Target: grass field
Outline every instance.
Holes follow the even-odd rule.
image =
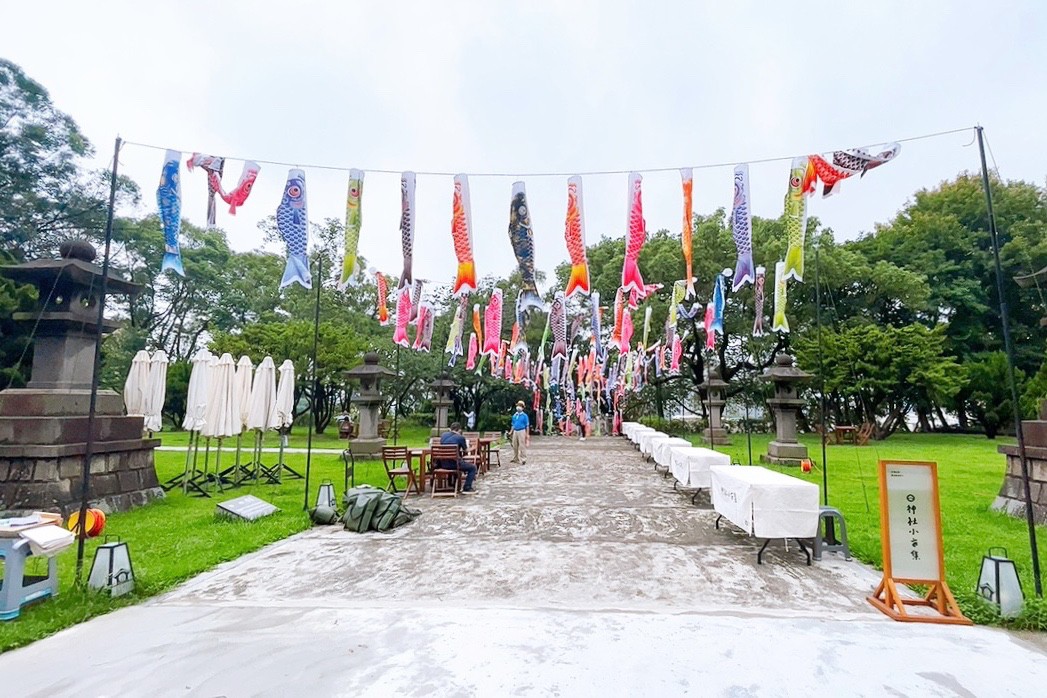
[[[994,512],[989,507],[999,492],[1005,469],[1004,456],[996,452],[997,446],[1012,441],[970,435],[900,434],[864,447],[830,445],[827,450],[829,504],[841,510],[845,516],[852,555],[879,568],[882,566],[877,465],[879,459],[935,461],[938,465],[944,551],[947,580],[966,614],[978,622],[993,622],[996,618],[974,594],[982,558],[990,546],[1004,546],[1017,565],[1026,597],[1034,596],[1028,533],[1025,521]],[[800,438],[808,447],[815,469],[807,475],[794,467],[779,467],[781,471],[822,485],[821,452],[818,440],[816,436]],[[1043,616],[1044,604],[1033,602],[1015,625],[1047,630]],[[749,463],[745,434],[735,434],[730,445],[719,449],[730,453],[734,462]],[[752,435],[753,461],[758,464],[760,454],[765,453],[770,435]],[[1039,558],[1047,563],[1047,527],[1038,527]],[[695,443],[699,437],[689,437]]]
[[[75,586],[75,545],[58,556],[60,587],[56,598],[24,608],[19,619],[0,623],[0,652],[18,647],[85,620],[157,594],[216,565],[238,557],[310,527],[304,511],[304,480],[285,479],[281,485],[251,485],[233,489],[209,499],[185,496],[177,489],[162,500],[133,511],[108,515],[105,533],[128,542],[138,586],[133,594],[116,599],[78,590]],[[280,512],[252,523],[240,523],[214,518],[215,502],[244,494],[254,494],[280,507]],[[340,497],[343,489],[343,464],[339,455],[313,453],[310,477],[310,506],[315,500],[317,488],[322,479],[333,480]],[[182,452],[156,451],[156,470],[161,483],[182,472],[185,463]],[[356,482],[384,486],[387,481],[383,467],[379,461],[357,461]],[[406,427],[401,430],[403,444],[422,445],[429,435],[427,427]],[[306,458],[304,454],[286,454],[285,463],[304,474]],[[85,559],[85,578],[101,538],[87,541]],[[186,445],[186,433],[159,434],[165,444]],[[28,573],[46,574],[45,559],[30,557]],[[342,440],[323,443],[314,438],[314,448],[342,448]],[[223,465],[234,463],[232,452],[223,455]],[[304,448],[304,433],[291,436],[292,447],[300,437]],[[265,445],[275,447],[278,441],[271,435]],[[275,454],[265,454],[264,462],[275,460]]]

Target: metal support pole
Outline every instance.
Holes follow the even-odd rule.
[[[316,420],[315,414],[319,392],[318,386],[319,384],[317,366],[318,338],[319,330],[320,303],[323,277],[323,256],[319,253],[316,289],[316,295],[314,315],[314,332],[311,362],[311,381],[313,390],[309,426],[307,437],[307,457],[304,482],[304,500],[303,509],[308,509],[311,466],[312,443]]]
[[[119,155],[122,143],[121,137],[117,137],[115,141],[105,233],[104,251],[99,296],[97,302],[96,331],[91,389],[90,393],[86,440],[81,473],[81,490],[76,569],[76,585],[81,585],[86,534],[86,521],[90,484],[90,467],[94,452],[96,411],[101,367],[101,347],[110,258]]]
[[[821,437],[822,470],[823,480],[823,504],[828,507],[827,448],[825,379],[823,357],[823,344],[821,314],[820,258],[820,245],[815,245],[815,275],[816,297],[816,318],[818,345],[818,355],[820,386],[820,415]],[[832,519],[827,522],[831,533]]]
[[[397,394],[394,414],[393,435],[393,446],[397,445],[398,437],[398,421],[401,405],[402,386],[397,385]],[[400,351],[401,347],[398,343],[396,346],[396,366],[395,371],[399,381],[400,376]]]
[[[999,300],[1001,321],[1008,368],[1008,381],[1010,390],[1022,477],[1026,519],[1028,531],[1035,590],[1037,597],[1042,597],[1043,593],[1034,515],[1030,487],[1030,479],[1015,374],[1015,360],[1010,330],[1007,304],[1005,299],[998,233],[996,226],[989,178],[986,161],[982,127],[978,125],[976,129],[980,158],[982,179],[987,203],[989,228],[994,260],[997,291]]]

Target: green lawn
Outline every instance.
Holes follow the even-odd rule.
[[[325,449],[345,448],[345,440],[338,437],[337,425],[332,425],[322,434],[313,434],[312,448]],[[399,424],[400,437],[397,442],[413,444],[422,444],[429,435],[429,427]],[[187,446],[190,432],[180,431],[164,431],[154,434],[154,438],[160,438],[165,446]],[[303,426],[295,426],[290,434],[288,446],[292,448],[306,448],[308,437],[307,428]],[[264,441],[264,448],[278,448],[280,438],[273,432],[267,432]],[[250,449],[253,444],[253,435],[244,435],[243,448]],[[225,448],[235,449],[236,438],[225,439]]]
[[[0,623],[0,652],[21,646],[72,625],[161,592],[208,569],[306,529],[310,525],[304,510],[304,480],[286,480],[280,485],[252,485],[229,490],[210,499],[184,496],[179,489],[171,492],[165,500],[128,512],[108,516],[105,534],[118,536],[129,544],[137,582],[136,593],[115,600],[74,589],[76,546],[58,556],[60,586],[57,598],[26,607],[18,619]],[[250,493],[281,507],[278,513],[252,523],[238,523],[214,518],[215,502]],[[343,465],[339,455],[313,453],[310,482],[310,505],[315,499],[317,487],[322,479],[334,480],[339,498],[343,489]],[[185,462],[183,453],[157,451],[156,460],[157,475],[162,482],[182,472]],[[383,467],[379,461],[357,461],[356,482],[384,486],[387,482]],[[426,442],[429,429],[421,427],[402,428],[400,443],[420,445]],[[284,457],[288,465],[304,474],[306,455],[289,454]],[[91,539],[86,546],[85,579],[97,545],[102,539]],[[185,433],[160,434],[165,444],[186,444]],[[341,447],[342,442],[329,441],[321,446],[314,437],[314,447]],[[223,465],[233,463],[233,454],[224,454]],[[29,559],[33,565],[46,564],[44,559]],[[275,454],[265,454],[264,463],[275,459]],[[270,435],[266,445],[276,445],[276,438]],[[294,434],[292,444],[300,437],[304,445],[304,434]],[[30,573],[46,573],[37,567],[30,567]]]
[[[996,452],[997,446],[1014,440],[998,439],[994,441],[975,435],[944,435],[900,434],[864,447],[829,445],[827,450],[829,503],[842,511],[845,517],[851,550],[857,558],[881,568],[882,564],[880,533],[877,463],[879,459],[935,461],[938,465],[944,549],[947,580],[966,614],[978,621],[994,620],[974,594],[982,557],[990,546],[1004,546],[1016,562],[1027,598],[1034,594],[1026,521],[994,512],[989,508],[999,491],[1005,469],[1004,456]],[[816,436],[804,436],[800,440],[807,445],[816,469],[805,475],[798,468],[782,467],[777,469],[822,485],[820,445]],[[735,434],[732,445],[718,448],[730,453],[734,462],[749,463],[745,434]],[[1031,604],[1019,625],[1033,625],[1047,630],[1042,618],[1043,604]],[[752,436],[753,461],[759,465],[759,455],[765,452],[771,436],[762,434]],[[1037,530],[1040,560],[1047,563],[1047,526]],[[695,436],[690,439],[697,444],[701,439]]]

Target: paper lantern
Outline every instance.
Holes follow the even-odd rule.
[[[1001,616],[1007,618],[1015,617],[1020,613],[1024,600],[1022,589],[1014,561],[1007,558],[1007,550],[1002,547],[991,547],[983,558],[978,585],[976,592],[999,607]],[[994,551],[1002,551],[1001,555],[994,555]]]
[[[133,591],[135,582],[133,568],[127,543],[117,540],[111,542],[107,539],[105,543],[99,546],[96,550],[88,580],[88,587],[95,590],[106,591],[113,597],[122,595]]]

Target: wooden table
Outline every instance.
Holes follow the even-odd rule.
[[[425,488],[425,480],[427,465],[431,452],[430,448],[409,448],[408,453],[407,464],[409,469],[413,468],[413,463],[416,458],[418,461],[418,474],[415,479],[416,487],[416,494],[423,495]],[[405,494],[410,494],[406,491]]]
[[[842,444],[846,442],[855,443],[856,441],[857,427],[846,425],[835,426],[833,430],[833,434],[836,444]]]
[[[481,469],[483,473],[489,472],[490,464],[490,456],[491,446],[497,439],[493,437],[480,437],[477,441],[477,452],[479,456]]]

